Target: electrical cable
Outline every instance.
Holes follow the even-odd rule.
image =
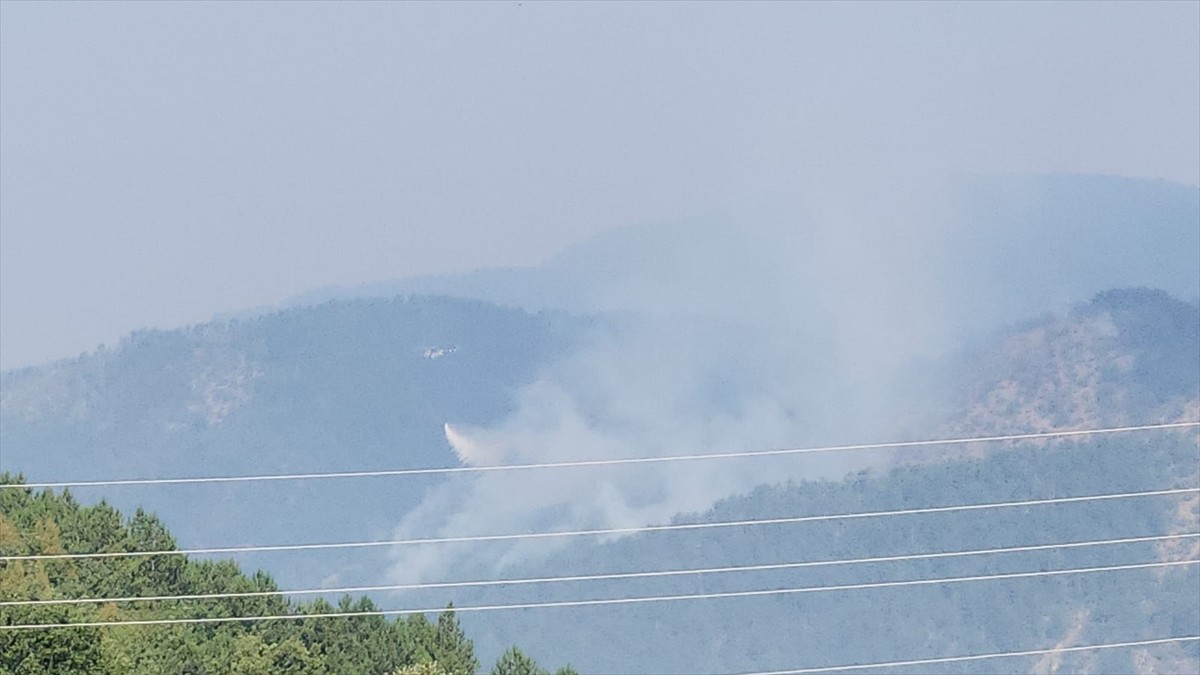
[[[289,481],[452,474],[610,466],[794,455],[847,451],[891,449],[1046,439],[1143,431],[1200,427],[1200,421],[1092,429],[1056,431],[992,436],[827,446],[681,455],[561,461],[519,464],[308,473],[197,477],[145,478],[0,484],[0,489],[48,489],[97,487]]]
[[[413,545],[502,541],[625,534],[816,522],[987,510],[993,509],[1063,504],[1173,495],[1200,492],[1200,488],[1178,488],[1148,491],[977,504],[917,508],[883,511],[693,523],[539,532],[351,542],[238,546],[166,550],[16,555],[0,556],[0,562],[51,560],[67,560],[178,555],[240,554],[245,553],[368,548]]]
[[[587,581],[618,580],[777,570],[966,557],[999,554],[1057,550],[1200,538],[1200,533],[1182,533],[1102,540],[1096,540],[946,552],[907,554],[851,559],[810,561],[674,570],[631,572],[509,579],[434,582],[288,590],[274,590],[192,594],[0,601],[0,606],[31,606],[208,600],[322,594],[346,594],[389,591],[498,586],[510,586]]]
[[[466,606],[452,608],[456,613],[507,610],[619,605],[712,599],[790,595],[810,593],[950,584],[998,580],[1064,576],[1141,569],[1149,569],[1198,565],[1200,560],[1184,560],[1030,572],[838,585],[674,595],[644,596],[598,599]],[[373,616],[393,616],[444,612],[448,608],[424,608],[420,609],[404,609],[245,616],[179,618],[30,624],[0,624],[0,631],[69,628],[201,624],[330,618],[347,618]]]
[[[1069,647],[1060,647],[1010,652],[999,652],[962,656],[937,657],[922,659],[847,665],[745,673],[740,675],[797,675],[882,668],[899,667],[975,661],[999,658],[1031,656],[1145,646],[1194,641],[1200,641],[1200,636],[1181,636],[1176,637]]]

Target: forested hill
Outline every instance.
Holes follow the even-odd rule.
[[[451,465],[458,461],[444,441],[444,422],[485,425],[508,415],[515,393],[546,365],[569,351],[597,321],[553,312],[533,314],[468,300],[426,297],[343,301],[240,320],[218,321],[182,329],[137,331],[114,347],[40,367],[5,372],[0,380],[0,470],[24,473],[31,481],[142,476],[184,476],[362,470]],[[398,484],[367,481],[261,485],[253,491],[218,485],[179,489],[79,490],[76,495],[87,503],[103,498],[127,511],[142,506],[159,513],[185,542],[271,541],[302,523],[306,531],[359,539],[383,537],[420,500],[432,481],[415,478]],[[342,568],[341,583],[370,580],[376,562],[361,554],[344,567],[329,557],[283,561],[260,558],[253,563],[275,568],[287,585],[309,585]],[[343,504],[356,504],[355,518],[347,520]]]
[[[248,576],[231,561],[191,559],[176,555],[147,558],[108,558],[0,562],[0,674],[7,675],[208,675],[473,675],[482,669],[451,608],[431,621],[420,613],[387,621],[370,599],[345,596],[334,606],[322,598],[301,603],[279,595],[273,577],[261,571]],[[175,540],[157,517],[139,510],[129,519],[106,503],[83,507],[67,493],[0,488],[0,556],[15,556],[175,549]],[[129,621],[275,615],[296,617],[292,619],[167,625],[86,627],[55,629],[12,629],[14,625]],[[257,596],[201,600],[4,606],[4,602],[261,592]],[[495,675],[550,675],[514,646],[489,671]],[[334,619],[310,615],[364,612],[368,615]],[[15,484],[14,477],[0,473],[0,484]],[[575,671],[565,666],[555,675],[572,675]]]
[[[464,614],[464,623],[484,652],[517,640],[544,659],[570,658],[583,672],[684,674],[765,671],[1070,647],[1200,634],[1200,569],[1190,566],[1075,574],[1049,578],[1019,578],[653,604],[577,608],[569,617],[549,611],[514,613],[501,622]],[[751,565],[784,565],[781,569],[555,585],[540,600],[661,595],[687,595],[995,575],[1196,560],[1200,553],[1196,538],[946,558],[787,568],[787,564],[1185,534],[1200,531],[1200,496],[1188,494],[988,510],[713,529],[703,534],[689,530],[639,534],[619,541],[581,543],[540,563],[507,570],[512,577],[706,568]],[[959,457],[850,474],[847,478],[765,485],[746,495],[724,500],[705,513],[677,516],[675,523],[710,523],[871,512],[1197,487],[1197,431],[1183,430],[1044,444],[994,445],[984,458],[958,452]],[[1200,668],[1200,651],[1193,643],[902,668],[888,672],[920,674],[937,673],[1189,673]],[[456,595],[459,605],[522,601],[516,590]]]
[[[335,302],[242,320],[216,321],[181,329],[136,331],[116,346],[48,365],[5,372],[0,377],[0,412],[7,467],[60,473],[71,470],[97,475],[135,465],[151,473],[175,469],[182,463],[197,471],[196,459],[226,471],[248,466],[315,470],[338,462],[331,454],[352,446],[358,463],[394,462],[399,448],[413,462],[443,460],[444,444],[414,443],[430,425],[440,439],[442,420],[484,425],[507,412],[512,389],[531,380],[542,365],[567,351],[591,320],[548,312],[535,315],[474,301],[435,297],[397,298]],[[55,453],[43,452],[49,441],[57,441]]]

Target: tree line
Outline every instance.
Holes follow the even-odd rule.
[[[248,597],[138,602],[0,606],[0,675],[70,674],[293,675],[475,675],[482,667],[451,606],[432,619],[418,613],[389,621],[370,598],[345,596],[335,604],[321,598],[301,603],[282,595],[272,577],[264,572],[244,573],[234,561],[189,559],[186,555],[145,556],[0,562],[0,601],[242,593],[265,593]],[[90,507],[79,503],[68,490],[0,489],[0,556],[176,550],[176,541],[158,517],[139,509],[129,518],[103,501]],[[79,627],[26,630],[3,629],[13,625],[256,616],[287,615],[290,619],[187,624]],[[551,675],[514,645],[492,666],[491,675]],[[334,612],[364,612],[363,616],[327,618],[311,616]],[[1,484],[21,484],[22,477],[1,473]],[[554,675],[573,675],[576,671],[564,666]]]

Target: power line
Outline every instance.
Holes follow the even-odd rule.
[[[207,600],[319,594],[343,594],[392,591],[538,584],[683,576],[725,573],[763,571],[846,565],[938,559],[1012,553],[1056,550],[1198,538],[1200,533],[1177,534],[1007,547],[961,551],[908,554],[862,558],[748,565],[676,570],[612,573],[511,579],[435,582],[326,588],[167,595],[0,601],[0,606],[75,605],[101,603],[155,602],[189,600]]]
[[[747,673],[743,675],[799,675],[843,671],[962,662],[1012,657],[1033,656],[1052,654],[1145,646],[1194,641],[1200,641],[1200,636],[1182,636],[1177,637],[1070,647],[1065,647],[1009,652],[999,652],[964,656],[942,657],[912,660],[796,669]]]
[[[50,489],[63,488],[258,482],[271,481],[290,481],[449,474],[608,466],[795,455],[844,451],[891,449],[1071,437],[1154,430],[1179,429],[1200,426],[1198,421],[1066,431],[1059,431],[977,437],[777,449],[699,454],[582,460],[501,465],[444,467],[361,471],[227,476],[123,479],[0,484],[0,488]]]
[[[856,513],[661,525],[523,533],[330,543],[289,544],[199,548],[168,550],[45,554],[0,556],[0,562],[46,560],[88,559],[177,555],[237,554],[244,553],[367,548],[393,546],[502,541],[625,534],[816,522],[985,510],[1003,508],[1087,502],[1183,494],[1200,492],[1200,488],[1179,488],[1149,491],[978,504],[932,507]]]
[[[997,580],[1061,576],[1129,570],[1187,566],[1200,564],[1200,560],[1186,560],[1045,571],[853,584],[676,595],[644,596],[586,600],[554,601],[453,607],[454,612],[469,612],[616,605],[796,594],[950,584]],[[393,616],[444,612],[446,608],[434,608],[382,610],[246,616],[185,618],[0,625],[0,631],[66,628],[200,624],[329,618],[347,618],[371,616]]]

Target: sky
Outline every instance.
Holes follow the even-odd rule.
[[[781,218],[810,198],[863,199],[861,187],[959,172],[1023,171],[1105,173],[1200,184],[1200,3],[798,4],[286,3],[0,3],[0,369],[77,355],[140,327],[175,327],[228,311],[274,303],[306,290],[487,266],[536,264],[567,246],[609,228],[662,221]]]

